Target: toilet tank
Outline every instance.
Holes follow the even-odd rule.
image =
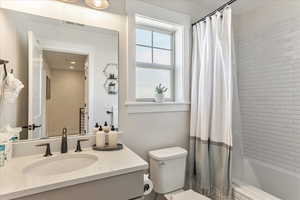
[[[185,178],[186,165],[187,151],[180,147],[171,147],[173,148],[168,148],[151,151],[149,152],[150,162],[150,177],[153,183],[154,187],[154,191],[160,194],[165,194],[177,190],[184,188]]]

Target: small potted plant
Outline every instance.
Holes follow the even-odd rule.
[[[162,84],[158,84],[160,85],[156,86],[155,91],[155,100],[157,103],[161,103],[164,102],[165,93],[167,92],[168,88],[164,87]]]

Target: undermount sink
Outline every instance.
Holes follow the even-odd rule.
[[[98,161],[98,157],[94,155],[88,154],[63,154],[55,156],[46,158],[42,160],[33,163],[27,166],[23,169],[23,173],[26,174],[30,175],[45,176],[58,175],[60,174],[67,173],[82,169],[90,166],[96,162]]]

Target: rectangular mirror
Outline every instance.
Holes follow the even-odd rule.
[[[0,58],[9,62],[7,65],[8,71],[14,69],[25,86],[20,95],[16,105],[23,108],[19,109],[25,113],[20,113],[18,125],[23,126],[23,130],[20,135],[20,139],[36,139],[50,137],[61,136],[63,127],[68,129],[68,135],[82,135],[89,134],[96,123],[101,124],[105,122],[118,128],[118,32],[70,22],[56,20],[2,9],[0,9],[0,16],[5,23],[6,33],[13,30],[11,37],[13,40],[8,39],[6,44],[0,44],[8,47],[12,45],[18,46],[15,58],[6,58],[5,56]],[[3,106],[10,106],[4,101],[2,101]],[[6,116],[1,116],[2,120]],[[19,66],[12,66],[15,64]]]

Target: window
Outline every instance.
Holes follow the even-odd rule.
[[[155,87],[161,83],[164,86],[168,88],[168,89],[165,95],[165,98],[170,101],[174,101],[174,78],[175,74],[174,57],[174,33],[169,31],[148,27],[142,27],[136,28],[136,96],[137,100],[146,101],[151,101],[154,99],[155,91]]]

